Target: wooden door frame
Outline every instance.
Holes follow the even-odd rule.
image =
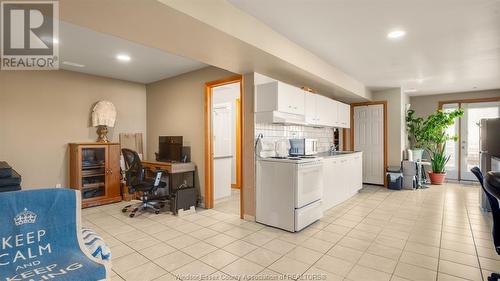
[[[205,209],[213,208],[214,204],[214,200],[213,196],[214,190],[213,161],[214,161],[213,154],[213,144],[212,139],[213,139],[211,110],[212,112],[212,99],[213,93],[212,89],[216,87],[240,82],[240,98],[238,113],[237,136],[239,136],[239,145],[236,146],[236,158],[237,184],[240,188],[240,217],[243,217],[243,197],[242,174],[242,147],[241,143],[242,139],[243,119],[243,78],[241,74],[223,79],[207,82],[205,84],[205,108],[204,112],[205,122],[205,132],[204,136],[205,148],[205,181],[204,179],[205,187]]]
[[[462,104],[465,103],[471,103],[494,102],[500,102],[500,97],[493,97],[489,98],[483,98],[463,99],[451,100],[439,101],[438,104],[438,110],[442,110],[444,104],[458,104],[458,108],[462,108]],[[462,148],[461,144],[462,138],[462,122],[459,122],[458,125],[458,151],[457,180],[461,182],[461,172],[462,153]]]
[[[383,116],[384,130],[384,145],[383,143],[384,151],[384,157],[383,162],[384,169],[383,174],[384,182],[384,186],[387,187],[387,178],[385,174],[387,170],[387,158],[388,160],[387,151],[387,135],[388,131],[387,124],[387,101],[382,101],[365,102],[357,103],[352,103],[350,113],[351,122],[350,133],[350,146],[351,150],[354,150],[354,107],[361,106],[378,105],[382,104],[384,112]]]

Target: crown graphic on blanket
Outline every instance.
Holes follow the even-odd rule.
[[[18,226],[25,224],[32,224],[36,222],[37,216],[36,214],[32,212],[27,210],[27,208],[24,208],[24,211],[15,216],[14,219],[15,225]]]

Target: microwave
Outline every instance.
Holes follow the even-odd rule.
[[[318,153],[318,140],[316,139],[303,138],[299,139],[290,139],[290,149],[289,154],[293,156],[300,156],[313,155]]]

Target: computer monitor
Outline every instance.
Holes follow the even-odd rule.
[[[159,147],[158,160],[168,162],[181,162],[182,158],[183,136],[159,136]]]

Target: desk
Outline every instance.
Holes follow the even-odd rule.
[[[158,169],[166,171],[168,172],[166,181],[168,194],[175,194],[171,206],[171,210],[175,215],[179,209],[188,209],[192,206],[196,206],[198,199],[198,192],[195,187],[195,181],[196,183],[195,174],[196,168],[195,164],[191,162],[185,163],[176,163],[144,160],[142,163],[143,167],[153,171]]]
[[[142,161],[142,165],[147,168],[153,170],[159,169],[164,170],[171,174],[183,173],[190,172],[194,172],[196,168],[195,164],[191,162],[185,163],[160,162],[158,161],[150,161],[144,160],[146,161]]]

